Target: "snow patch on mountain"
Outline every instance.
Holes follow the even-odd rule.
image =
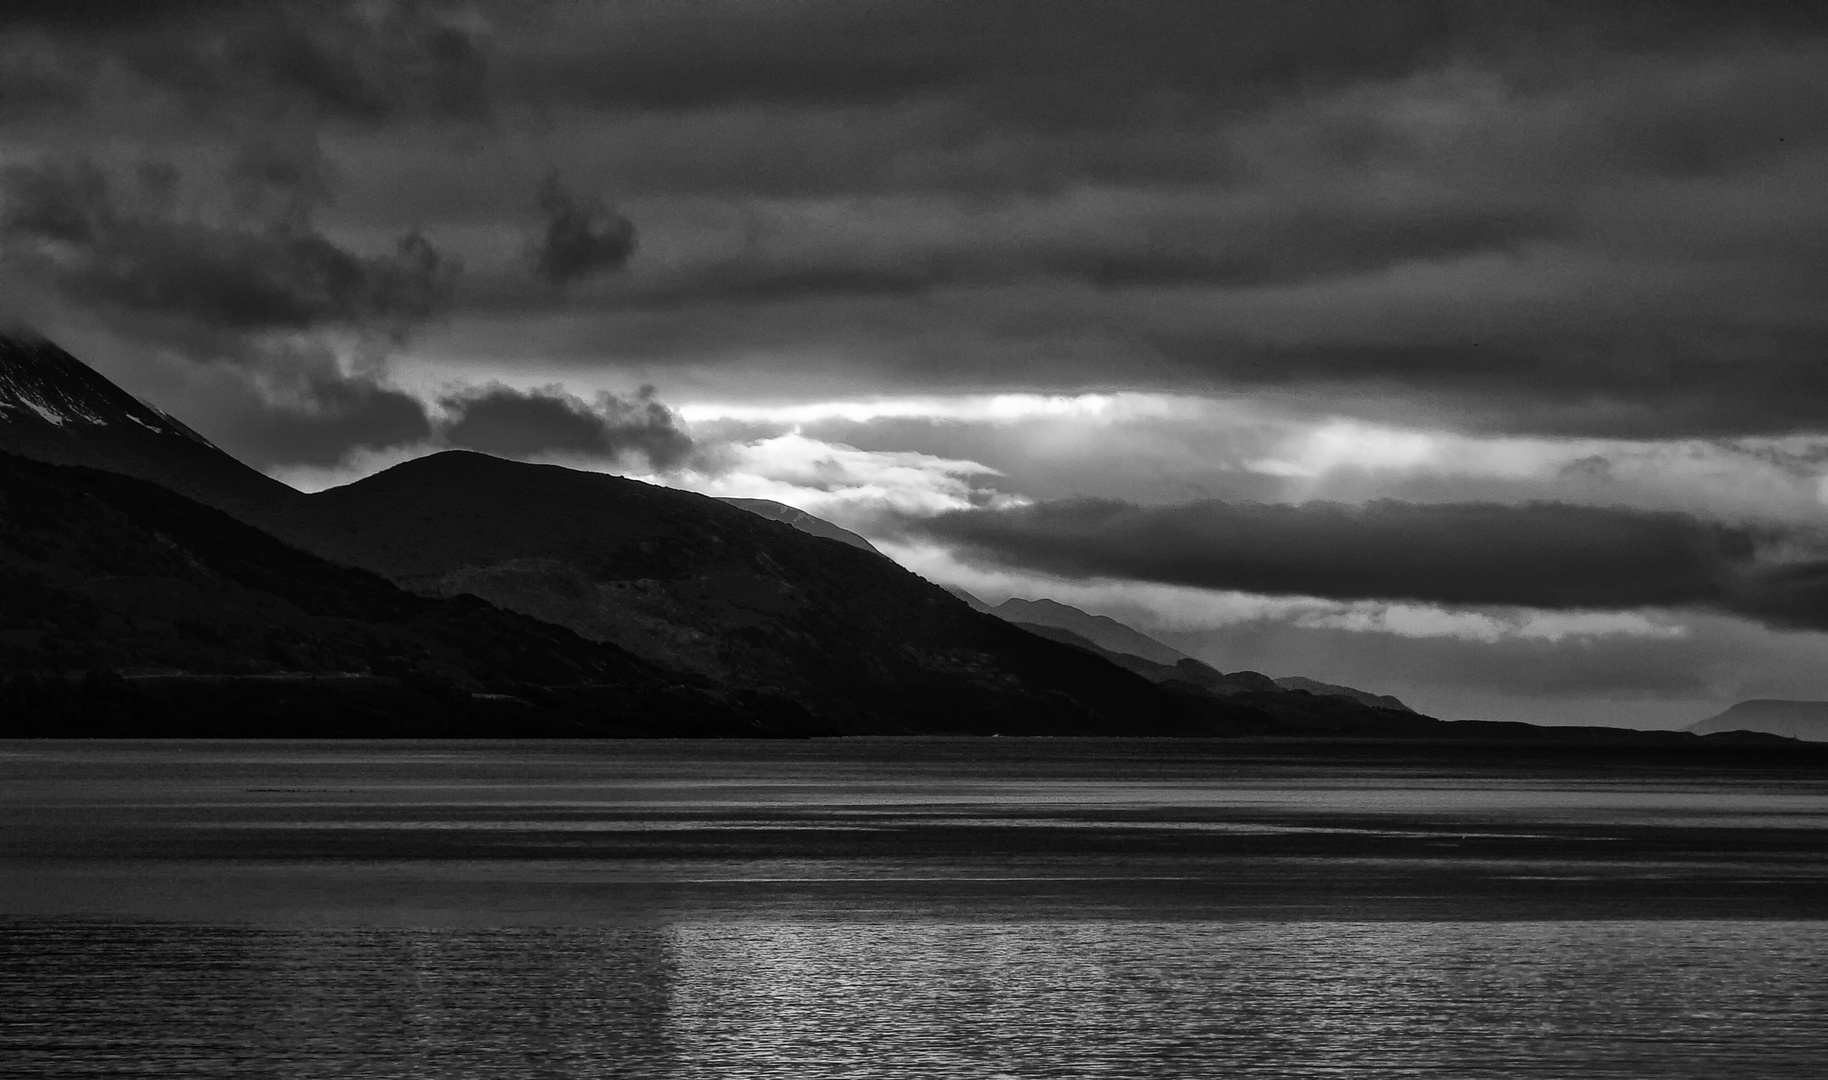
[[[0,332],[0,422],[34,417],[57,428],[88,425],[105,427],[124,420],[158,433],[203,441],[186,427],[120,389],[54,345],[22,335]]]

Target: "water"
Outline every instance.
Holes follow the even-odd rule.
[[[516,1077],[1817,1077],[1828,1048],[1828,777],[1806,764],[1702,767],[1692,762],[1498,760],[1368,749],[1326,757],[1214,744],[985,740],[792,744],[0,744],[0,1074],[9,1076]]]

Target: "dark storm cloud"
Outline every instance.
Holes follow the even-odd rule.
[[[1056,284],[1105,290],[1190,286],[1251,287],[1303,281],[1319,276],[1377,270],[1398,262],[1459,254],[1513,251],[1528,241],[1553,235],[1564,225],[1552,213],[1498,203],[1460,206],[1300,205],[1227,207],[1217,196],[1198,207],[1184,195],[1141,195],[1116,205],[1019,202],[971,214],[935,205],[930,236],[904,220],[887,229],[866,219],[845,223],[851,234],[822,246],[799,235],[831,223],[795,220],[787,214],[765,226],[783,242],[753,244],[749,252],[705,265],[628,281],[614,295],[629,308],[773,303],[848,297],[906,297],[948,289]]]
[[[530,4],[402,2],[18,6],[0,14],[0,52],[36,64],[0,64],[0,117],[69,117],[71,88],[88,88],[95,145],[153,114],[162,136],[240,141],[266,128],[305,133],[344,163],[334,208],[323,195],[307,217],[378,235],[416,229],[462,247],[475,272],[455,314],[465,337],[554,343],[601,366],[805,365],[804,379],[905,388],[1262,390],[1378,410],[1382,420],[1493,431],[1648,436],[1768,434],[1828,428],[1820,355],[1828,343],[1828,43],[1821,5],[1447,0],[1161,0],[661,2]],[[426,249],[355,253],[328,224],[255,251],[245,228],[218,221],[172,238],[173,281],[229,270],[234,281],[167,287],[142,281],[142,255],[89,272],[94,296],[195,311],[226,326],[314,324],[391,290],[409,310]],[[549,181],[529,253],[527,190],[550,172],[616,193],[617,209]],[[505,352],[535,366],[555,360],[532,347]]]
[[[424,404],[413,396],[379,384],[369,377],[333,373],[321,375],[278,402],[253,395],[234,394],[223,404],[218,441],[256,467],[295,465],[334,466],[356,448],[376,450],[422,442],[433,434]]]
[[[177,0],[141,3],[52,3],[24,0],[0,11],[0,34],[27,35],[46,71],[91,72],[102,66],[118,69],[200,117],[316,117],[371,125],[404,115],[475,117],[487,112],[487,46],[467,27],[463,14],[474,6],[430,0],[384,0],[379,4],[337,0]]]
[[[632,452],[645,457],[655,468],[665,468],[682,462],[695,447],[692,438],[680,430],[671,411],[653,397],[650,387],[631,399],[603,393],[592,405],[555,387],[527,392],[496,385],[446,399],[441,403],[454,416],[441,432],[450,445],[511,457],[521,457],[557,452],[597,457],[619,457]]]
[[[331,326],[382,329],[395,336],[434,313],[457,268],[417,232],[400,236],[390,253],[364,256],[342,248],[310,225],[310,206],[297,203],[297,188],[310,180],[306,172],[271,173],[277,166],[269,160],[257,166],[269,172],[244,190],[278,193],[278,202],[265,208],[249,201],[239,208],[253,217],[244,223],[212,224],[179,213],[172,205],[173,172],[156,166],[142,168],[132,189],[124,191],[92,162],[78,161],[11,168],[0,175],[0,236],[12,254],[30,261],[64,296],[86,307],[156,315],[230,333],[303,330]]]
[[[1108,577],[1273,595],[1298,595],[1344,600],[1401,600],[1461,606],[1496,605],[1559,609],[1619,609],[1645,607],[1702,607],[1742,614],[1777,625],[1828,628],[1828,564],[1800,538],[1673,513],[1544,503],[1517,505],[1374,502],[1358,508],[1341,504],[1265,505],[1212,501],[1148,507],[1108,500],[1064,500],[1014,509],[957,511],[912,526],[991,560],[1071,577]]]
[[[199,187],[169,162],[148,161],[122,175],[82,159],[22,165],[0,172],[0,253],[16,275],[55,298],[71,318],[96,323],[157,356],[181,358],[207,388],[201,399],[210,412],[189,419],[255,465],[334,463],[353,448],[377,449],[423,440],[432,430],[422,402],[386,385],[375,359],[439,311],[458,269],[419,233],[405,233],[387,253],[360,254],[333,241],[314,220],[332,194],[327,169],[308,140],[301,148],[251,143],[230,158],[218,183]],[[325,334],[355,341],[356,369],[338,359]]]
[[[1148,87],[1202,91],[1316,77],[1332,70],[1372,71],[1398,64],[1426,47],[1443,26],[1429,4],[1364,5],[1337,1],[1215,4],[1201,0],[1162,0],[1144,7],[1106,0],[1004,0],[994,5],[957,0],[917,0],[893,5],[832,2],[669,4],[637,3],[599,9],[597,49],[546,69],[553,90],[602,106],[681,109],[738,102],[802,105],[875,103],[963,87],[995,86],[1003,106],[1044,114],[1058,108],[1062,91],[1078,106],[1142,75]]]
[[[432,430],[423,402],[387,384],[385,355],[444,307],[459,267],[413,226],[363,251],[324,222],[338,195],[338,168],[323,148],[327,134],[393,124],[481,118],[486,112],[486,47],[464,5],[434,1],[42,4],[27,1],[0,10],[0,58],[18,58],[0,79],[0,122],[58,121],[59,127],[27,127],[31,140],[68,129],[82,145],[107,148],[105,158],[59,151],[71,142],[53,136],[39,154],[16,154],[0,177],[0,251],[10,283],[38,294],[15,303],[87,332],[100,328],[150,372],[176,362],[189,370],[165,376],[205,411],[188,419],[259,466],[333,463],[353,449],[378,449],[425,440]],[[142,164],[118,151],[137,144]]]
[[[809,106],[880,104],[922,95],[971,94],[995,115],[1070,125],[1165,106],[1164,97],[1250,101],[1345,80],[1398,74],[1455,52],[1508,53],[1547,35],[1620,48],[1667,47],[1739,33],[1785,34],[1820,30],[1828,20],[1804,4],[1726,5],[1684,0],[1623,0],[1575,5],[1537,0],[1383,0],[1154,0],[1146,5],[1123,0],[923,0],[883,5],[831,0],[762,4],[730,1],[690,4],[642,2],[569,9],[561,25],[574,44],[549,57],[540,72],[548,92],[601,107],[680,110],[734,104]]]
[[[634,252],[636,240],[634,225],[595,196],[578,196],[555,173],[547,175],[537,191],[537,203],[543,218],[543,229],[533,254],[535,272],[542,281],[558,287],[620,268]]]

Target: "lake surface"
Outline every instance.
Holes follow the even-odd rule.
[[[1618,1077],[1817,1076],[1828,1057],[1828,771],[1814,760],[1497,756],[1485,751],[1105,740],[851,740],[802,743],[0,743],[0,1076],[555,1077]]]

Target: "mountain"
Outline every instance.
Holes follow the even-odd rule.
[[[0,732],[7,734],[462,735],[743,734],[819,731],[808,716],[783,702],[732,696],[602,644],[470,598],[439,599],[412,595],[367,572],[341,567],[288,546],[228,515],[141,480],[93,469],[50,465],[0,453]]]
[[[1170,732],[1211,729],[1213,713],[1192,718],[1150,682],[972,611],[959,600],[863,546],[808,535],[811,517],[779,522],[717,500],[620,478],[453,452],[417,460],[343,488],[307,496],[249,469],[173,419],[141,403],[51,343],[16,334],[3,339],[4,397],[0,401],[0,449],[45,462],[90,466],[151,481],[220,509],[330,563],[371,571],[420,596],[455,598],[468,594],[602,645],[614,645],[680,680],[801,709],[824,731]],[[152,644],[137,638],[115,661],[138,664]],[[95,641],[118,641],[113,628]]]
[[[1303,686],[1282,685],[1289,681],[1334,689],[1330,685],[1306,680],[1275,680],[1254,671],[1223,672],[1191,657],[1170,665],[1111,650],[1069,630],[1034,623],[1026,627],[1032,632],[1097,655],[1157,683],[1189,708],[1214,707],[1242,708],[1259,721],[1254,734],[1330,734],[1419,736],[1435,738],[1466,734],[1474,729],[1451,731],[1438,720],[1415,713],[1398,701],[1395,708],[1362,700],[1377,697],[1356,690],[1349,693],[1316,693]]]
[[[768,519],[783,522],[808,534],[838,541],[859,549],[880,555],[879,551],[865,538],[797,508],[771,500],[746,498],[725,497],[719,500]]]
[[[860,545],[807,534],[808,522],[608,475],[449,451],[407,463],[346,486],[307,496],[262,476],[47,343],[17,335],[0,340],[0,451],[0,518],[0,724],[9,732],[175,734],[605,734],[914,733],[1395,735],[1434,738],[1525,738],[1512,730],[1442,723],[1342,696],[1291,691],[1254,672],[1222,673],[1110,620],[1046,601],[1004,603],[995,618]]]
[[[962,600],[975,611],[982,613],[992,613],[993,607],[970,592],[960,587],[954,586],[943,586],[946,591]]]
[[[1740,731],[1759,732],[1815,742],[1828,742],[1828,702],[1766,699],[1742,701],[1714,717],[1694,723],[1686,730],[1699,734]]]
[[[1052,639],[1088,648],[1125,667],[1160,683],[1174,678],[1228,693],[1246,689],[1267,692],[1278,690],[1297,691],[1319,696],[1342,696],[1373,708],[1407,712],[1413,711],[1397,698],[1301,677],[1271,679],[1254,672],[1222,673],[1116,620],[1047,599],[1033,600],[1011,599],[989,611]],[[1141,658],[1145,663],[1132,663],[1129,658]]]
[[[1394,696],[1380,695],[1350,687],[1322,682],[1304,677],[1295,676],[1274,679],[1275,684],[1285,690],[1300,691],[1321,696],[1343,696],[1372,707],[1402,712],[1414,712],[1410,707]]]
[[[991,609],[992,614],[1016,623],[1047,626],[1070,631],[1107,649],[1164,664],[1172,665],[1188,658],[1185,654],[1151,638],[1114,619],[1088,613],[1077,608],[1048,599],[1030,600],[1011,598]]]
[[[297,498],[299,493],[238,461],[177,420],[135,398],[57,346],[22,331],[0,334],[0,451],[55,464],[87,466],[138,477],[230,512],[243,513]]]
[[[1206,710],[1195,720],[1148,680],[974,611],[956,597],[875,553],[814,538],[794,527],[708,497],[607,475],[452,451],[410,461],[351,484],[310,495],[259,519],[278,536],[336,562],[372,570],[415,592],[445,596],[469,594],[716,683],[787,698],[837,730],[876,733],[923,732],[1171,733],[1210,729],[1224,718]]]

